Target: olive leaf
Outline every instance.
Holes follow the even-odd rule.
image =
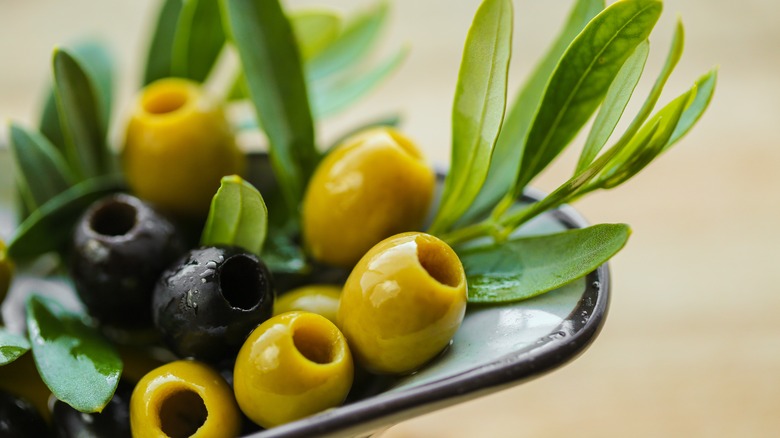
[[[362,75],[349,76],[332,81],[318,81],[311,84],[311,99],[312,107],[315,117],[322,118],[338,112],[344,109],[374,88],[396,70],[406,57],[409,51],[408,47],[404,46],[381,63]]]
[[[256,188],[237,175],[231,175],[222,178],[220,187],[212,200],[211,206],[201,239],[201,245],[232,245],[239,246],[260,256],[268,229],[268,211],[262,196]]]
[[[289,17],[303,60],[309,60],[320,53],[338,38],[341,28],[341,17],[337,14],[331,11],[321,10],[306,10],[293,12]]]
[[[574,137],[601,103],[610,85],[624,63],[638,45],[649,36],[662,11],[662,2],[655,0],[624,0],[612,4],[593,19],[570,45],[553,73],[533,122],[528,133],[525,150],[511,197],[515,198],[521,194],[524,187],[553,160]]]
[[[666,146],[667,149],[677,142],[686,134],[690,131],[706,110],[712,98],[717,80],[717,67],[702,76],[696,82],[697,89],[696,96],[693,101],[683,113],[679,123]]]
[[[209,75],[225,43],[225,38],[218,1],[212,0],[183,0],[183,5],[178,17],[173,43],[171,67],[172,76],[187,78],[202,83]]]
[[[28,300],[26,309],[27,323],[35,364],[43,381],[57,398],[79,411],[87,413],[100,412],[111,399],[117,386],[123,368],[121,359],[111,344],[104,339],[96,330],[84,324],[78,316],[63,309],[56,301],[34,295]]]
[[[113,158],[106,142],[106,113],[103,108],[104,102],[100,97],[96,83],[76,55],[63,47],[54,51],[53,62],[57,106],[66,146],[66,158],[72,169],[80,179],[103,175],[111,170]]]
[[[608,260],[624,247],[630,235],[630,227],[624,224],[601,224],[586,228],[570,230],[555,234],[514,239],[498,244],[493,243],[469,248],[458,252],[466,272],[468,284],[468,299],[470,303],[503,303],[527,299],[566,285],[586,275]]]
[[[270,143],[270,156],[274,172],[283,190],[284,197],[290,217],[295,217],[308,180],[319,159],[319,154],[315,147],[314,127],[299,54],[290,24],[283,12],[278,0],[222,0],[223,15],[230,28],[231,40],[236,47],[247,79],[247,85],[257,114]]]
[[[487,175],[493,148],[503,121],[507,91],[507,79],[511,50],[513,25],[512,3],[508,0],[484,0],[476,13],[467,37],[460,68],[452,112],[452,133],[451,168],[445,179],[441,202],[430,231],[436,233],[448,229],[465,211],[477,195]]]
[[[649,53],[649,42],[644,41],[635,50],[622,67],[613,81],[608,90],[603,103],[597,114],[582,151],[575,172],[580,172],[592,162],[609,139],[617,125],[639,81]]]
[[[310,82],[325,78],[339,72],[346,71],[351,67],[360,63],[364,58],[370,54],[374,45],[378,39],[381,30],[387,19],[389,6],[387,1],[383,0],[378,2],[374,8],[349,21],[345,28],[335,40],[321,51],[308,62],[306,71]]]
[[[147,55],[143,77],[143,85],[147,85],[156,80],[172,76],[172,65],[173,59],[174,41],[177,31],[177,25],[183,6],[182,0],[163,0],[157,18],[156,24],[151,39]]]
[[[27,352],[30,348],[30,344],[24,336],[10,332],[4,328],[0,328],[0,366],[6,365],[14,361]]]
[[[17,171],[17,177],[20,193],[27,200],[26,204],[31,210],[42,205],[50,199],[69,188],[75,182],[75,178],[61,153],[42,135],[37,132],[24,129],[13,122],[10,127],[10,144]]]
[[[470,221],[492,208],[507,192],[514,182],[525,146],[526,134],[541,100],[550,77],[565,50],[591,19],[605,8],[605,0],[577,0],[572,9],[560,33],[528,78],[507,113],[494,149],[489,171],[484,184],[474,202],[463,216],[461,221]]]
[[[62,249],[66,244],[72,232],[72,227],[83,212],[91,203],[110,193],[118,191],[125,187],[122,178],[116,175],[111,175],[86,180],[76,184],[52,198],[31,213],[17,228],[14,235],[8,243],[8,254],[15,259],[31,258],[48,252]]]

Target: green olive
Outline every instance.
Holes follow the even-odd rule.
[[[274,305],[274,316],[287,312],[297,310],[311,312],[323,316],[335,324],[341,290],[341,286],[311,284],[286,292],[277,299]]]
[[[153,82],[142,91],[127,127],[125,144],[122,157],[125,174],[129,186],[137,196],[154,204],[162,210],[182,216],[204,215],[208,210],[212,198],[219,187],[221,176],[243,173],[246,159],[236,145],[234,136],[220,103],[208,97],[197,83],[182,79],[170,78]]]
[[[463,320],[466,308],[467,290],[465,273],[459,258],[447,244],[435,237],[424,233],[403,233],[382,241],[365,254],[352,271],[342,292],[338,314],[338,325],[346,337],[357,361],[370,371],[378,373],[401,374],[413,371],[432,359],[447,346]]]
[[[0,238],[0,304],[4,300],[9,288],[13,274],[14,268],[13,262],[8,258],[5,243]]]
[[[294,311],[275,316],[260,325],[251,333],[239,352],[234,369],[234,391],[241,410],[253,421],[259,425],[268,428],[309,416],[342,404],[350,389],[354,374],[352,359],[346,340],[334,324],[322,316],[307,312]]]
[[[182,360],[169,363],[153,370],[140,380],[133,391],[130,402],[130,424],[133,437],[155,438],[176,437],[208,438],[217,436],[226,438],[239,436],[241,423],[239,411],[230,388],[227,383],[219,373],[203,363],[187,360]]]
[[[366,251],[381,240],[397,233],[420,229],[430,207],[435,183],[434,173],[426,164],[419,150],[410,140],[391,128],[375,128],[356,135],[336,148],[324,158],[313,175],[307,188],[302,207],[302,228],[305,247],[314,259],[327,264],[343,267],[352,267]]]

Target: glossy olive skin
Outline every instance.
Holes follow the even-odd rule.
[[[335,324],[339,303],[342,288],[340,286],[319,284],[310,284],[287,292],[278,297],[274,306],[274,315],[278,315],[290,311],[305,311],[315,313],[323,316]]]
[[[244,173],[245,157],[236,145],[233,132],[225,116],[221,103],[206,95],[199,84],[183,79],[170,78],[159,80],[149,85],[142,91],[134,108],[127,126],[125,144],[122,153],[122,161],[127,181],[134,194],[154,204],[162,210],[181,216],[198,216],[207,214],[212,197],[218,189],[221,176]]]
[[[354,268],[343,289],[338,312],[338,325],[347,338],[357,361],[366,368],[374,373],[405,374],[415,370],[433,358],[447,346],[462,322],[466,310],[467,290],[465,273],[459,258],[447,244],[435,237],[424,233],[403,233],[382,241],[365,254]]]
[[[271,316],[275,295],[271,275],[264,263],[256,256],[238,247],[202,247],[190,251],[163,273],[155,287],[152,305],[155,325],[171,350],[180,357],[192,357],[212,363],[235,355],[251,330]]]
[[[309,416],[341,404],[349,392],[354,376],[354,369],[350,350],[345,339],[333,323],[318,314],[294,311],[275,316],[257,327],[248,338],[237,356],[234,371],[234,392],[241,410],[253,421],[263,427],[268,428]]]
[[[347,140],[332,151],[322,160],[309,182],[302,206],[302,226],[304,245],[313,258],[326,264],[350,268],[374,245],[385,238],[398,233],[420,229],[430,207],[435,185],[435,176],[424,160],[418,149],[410,140],[391,128],[375,128],[361,133]]]
[[[0,238],[0,304],[3,301],[9,289],[14,270],[14,263],[8,258],[4,242]]]
[[[134,386],[125,380],[121,380],[112,399],[100,413],[81,413],[67,404],[59,400],[54,401],[52,409],[52,420],[55,433],[58,438],[101,438],[105,437],[120,438],[131,438],[130,423],[130,399]]]
[[[32,404],[24,399],[0,390],[0,437],[8,438],[49,437],[51,434],[48,425],[41,415]]]
[[[74,231],[69,268],[78,294],[90,314],[104,324],[126,328],[146,327],[152,325],[150,308],[153,288],[162,271],[184,252],[184,245],[175,227],[170,221],[137,198],[126,194],[117,194],[102,199],[90,206],[77,223]]]
[[[205,364],[190,360],[182,360],[169,363],[150,372],[140,380],[133,391],[130,403],[130,423],[133,436],[146,438],[185,437],[201,438],[222,437],[228,438],[238,436],[240,429],[240,414],[230,387],[218,372]]]

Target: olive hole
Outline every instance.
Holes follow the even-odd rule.
[[[313,362],[319,364],[326,364],[334,361],[337,355],[335,349],[336,342],[331,337],[332,330],[328,327],[318,324],[312,324],[310,325],[301,325],[295,328],[293,336],[293,341],[296,348],[304,357]]]
[[[197,431],[205,422],[208,416],[208,412],[202,398],[196,392],[189,390],[181,390],[174,393],[165,399],[162,404],[159,412],[161,428],[162,432],[172,438],[186,438],[194,435]]]
[[[261,292],[263,285],[262,272],[256,261],[249,257],[242,255],[238,255],[229,258],[222,264],[219,275],[221,294],[228,302],[232,307],[245,310],[249,310],[255,307],[261,299]]]
[[[135,226],[137,212],[135,206],[120,202],[110,202],[99,207],[94,213],[90,221],[91,228],[97,233],[108,236],[120,236],[128,233]]]
[[[445,285],[452,287],[456,287],[461,283],[460,266],[460,262],[455,254],[449,251],[445,251],[440,242],[435,241],[431,238],[426,236],[418,236],[416,240],[418,259],[421,265],[433,279]]]
[[[144,99],[142,105],[145,111],[151,114],[165,114],[173,112],[184,106],[188,99],[188,95],[186,89],[177,89],[173,88],[147,94]]]
[[[397,133],[391,131],[389,134],[394,141],[409,155],[416,159],[422,159],[422,156],[419,150],[405,137]]]

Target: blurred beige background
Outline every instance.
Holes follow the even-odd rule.
[[[397,425],[383,437],[472,437],[643,436],[780,437],[780,271],[778,264],[780,209],[780,31],[777,27],[780,3],[774,0],[667,0],[664,15],[651,40],[653,51],[638,96],[644,96],[663,60],[677,13],[683,17],[687,32],[686,54],[669,84],[663,103],[676,96],[713,65],[720,65],[720,80],[712,106],[697,128],[673,150],[631,182],[611,192],[596,193],[576,206],[593,222],[627,222],[635,229],[628,247],[612,261],[614,285],[610,314],[601,336],[585,354],[566,367],[518,387]],[[155,12],[156,1],[0,0],[0,117],[28,122],[39,108],[53,45],[86,35],[103,37],[116,52],[121,73],[120,101],[126,106],[139,77],[139,61],[147,47],[145,24]],[[399,74],[353,109],[321,126],[324,138],[332,138],[354,123],[398,109],[403,110],[405,131],[418,140],[433,162],[448,162],[450,108],[465,31],[479,2],[475,0],[396,0],[382,53],[389,53],[398,41],[409,41],[414,49]],[[571,2],[560,0],[515,0],[516,26],[511,88],[517,87],[558,28]],[[533,184],[548,191],[569,176],[577,153],[573,150]],[[290,9],[306,5],[329,5],[347,13],[374,0],[288,0]]]

